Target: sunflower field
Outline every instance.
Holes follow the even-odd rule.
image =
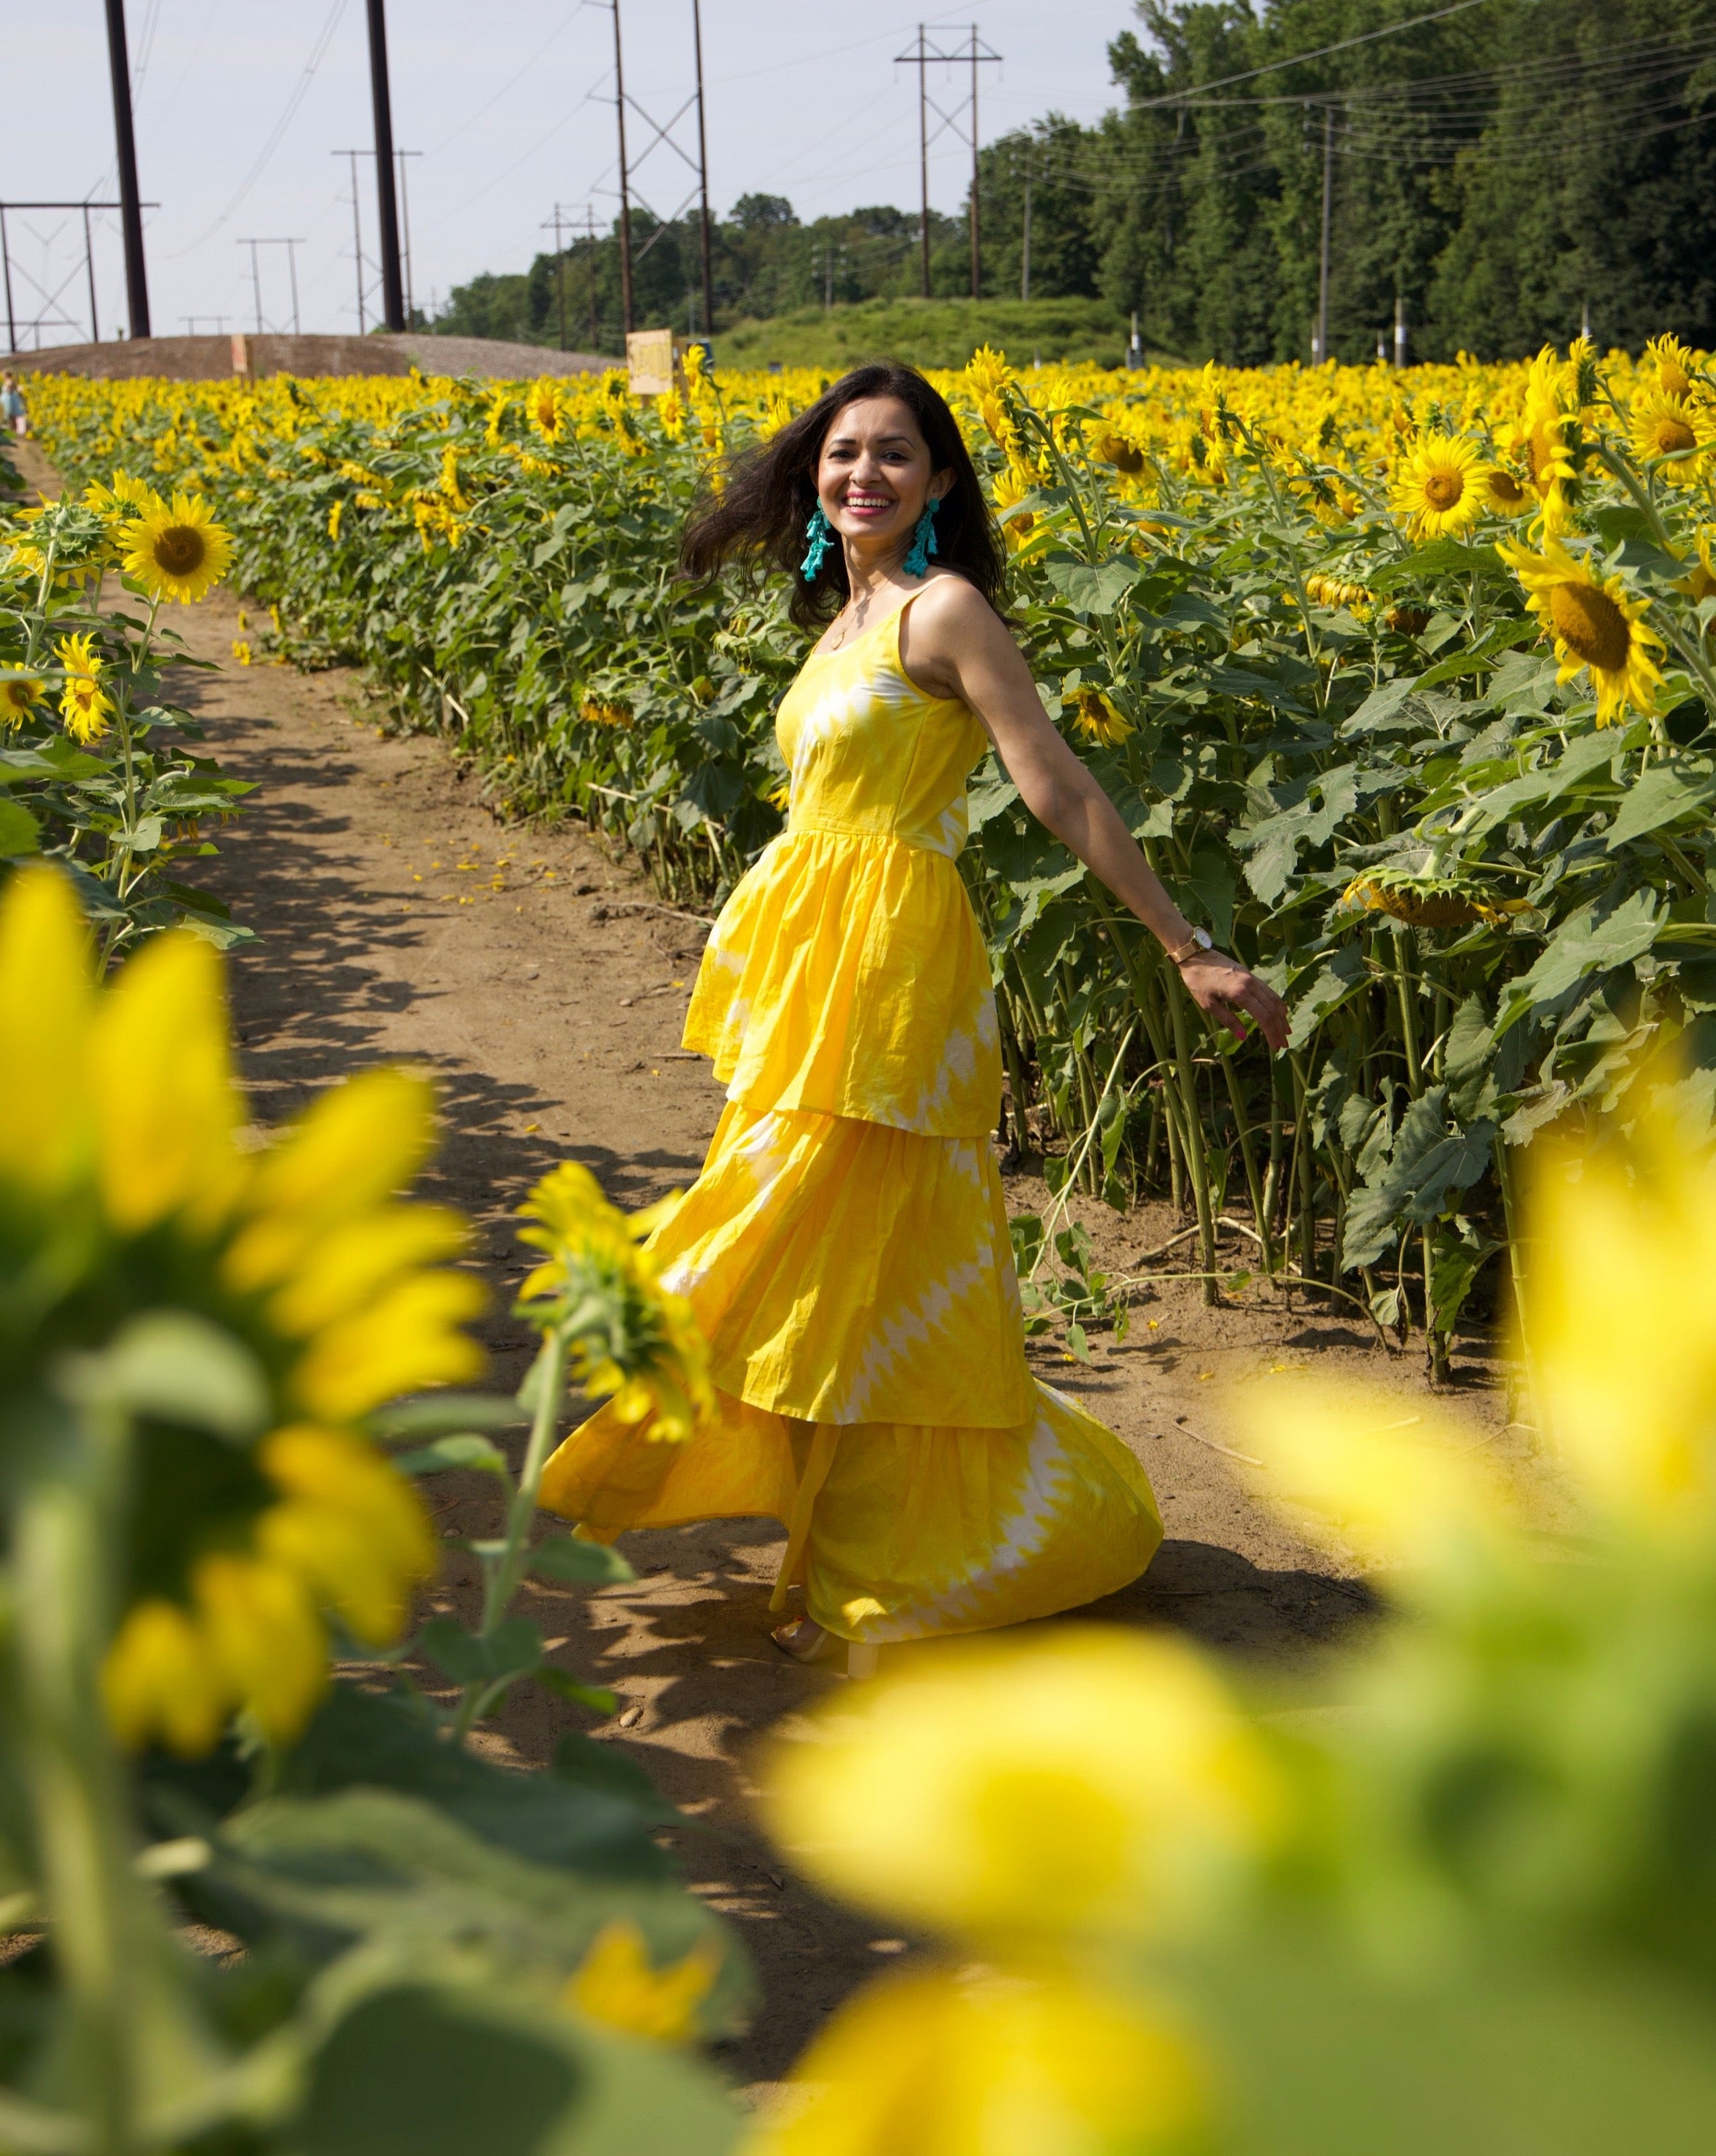
[[[1532,1260],[1516,1223],[1517,1157],[1538,1132],[1602,1118],[1643,1081],[1706,1121],[1716,1089],[1716,903],[1713,903],[1716,386],[1705,357],[1663,337],[1636,361],[1580,345],[1521,365],[1131,372],[1049,367],[1019,375],[989,352],[938,381],[961,417],[1010,544],[1011,613],[1053,717],[1093,768],[1186,911],[1283,992],[1294,1014],[1291,1053],[1268,1064],[1215,1039],[1145,937],[1030,816],[993,761],[974,781],[965,873],[992,951],[1008,1078],[1005,1137],[1046,1161],[1051,1213],[1017,1226],[1040,1323],[1123,1322],[1124,1282],[1097,1284],[1063,1218],[1073,1188],[1123,1205],[1157,1193],[1184,1209],[1206,1293],[1257,1273],[1344,1298],[1394,1339],[1421,1328],[1433,1373],[1482,1270],[1494,1259],[1528,1310]],[[31,391],[45,445],[80,485],[126,479],[205,499],[234,533],[236,574],[273,607],[279,649],[301,662],[358,661],[404,724],[444,732],[511,811],[580,814],[644,858],[675,903],[713,906],[782,824],[788,792],[770,717],[804,651],[775,593],[734,577],[702,590],[675,581],[683,518],[721,462],[803,407],[825,377],[693,373],[673,395],[640,402],[617,375],[507,388],[430,379],[115,385],[45,377]]]

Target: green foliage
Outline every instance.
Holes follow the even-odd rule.
[[[1403,304],[1415,358],[1523,355],[1575,335],[1586,312],[1598,341],[1633,348],[1665,329],[1703,346],[1716,344],[1716,281],[1703,234],[1716,178],[1716,144],[1706,122],[1716,84],[1705,0],[1499,0],[1436,19],[1416,0],[1137,0],[1139,31],[1123,30],[1107,55],[1126,101],[1088,127],[1053,114],[983,146],[979,178],[985,301],[1021,293],[1029,176],[1030,295],[1101,301],[1082,342],[1055,347],[1096,358],[1119,347],[1116,328],[1136,308],[1148,346],[1238,366],[1308,357],[1318,290],[1325,122],[1332,150],[1331,352],[1348,362],[1369,359]],[[859,349],[869,321],[860,305],[921,292],[917,213],[873,207],[802,224],[784,198],[753,195],[712,227],[716,330],[732,358],[833,366]],[[537,257],[527,274],[480,277],[454,291],[438,330],[554,343],[563,302],[572,348],[621,349],[618,246],[612,231]],[[700,331],[701,251],[695,218],[657,229],[647,213],[634,212],[639,322]],[[931,293],[950,299],[970,294],[968,208],[956,217],[931,214]],[[864,354],[920,356],[886,316]],[[818,335],[805,315],[829,298],[855,309]],[[1040,341],[1010,328],[1001,334],[1020,357]],[[926,363],[958,363],[937,338]]]
[[[17,695],[28,709],[0,701],[0,862],[44,855],[60,862],[76,881],[80,901],[109,958],[165,927],[188,924],[222,948],[254,935],[233,921],[223,901],[183,880],[188,865],[217,852],[203,826],[231,817],[252,787],[225,775],[213,758],[198,753],[203,731],[166,685],[167,666],[197,667],[148,603],[132,595],[119,605],[102,605],[101,581],[111,557],[110,518],[70,500],[36,512],[0,516],[0,701]],[[108,714],[95,738],[80,742],[62,721],[59,708],[67,685],[66,645],[86,638]],[[0,472],[10,475],[10,464],[0,452]]]

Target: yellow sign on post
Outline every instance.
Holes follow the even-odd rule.
[[[665,329],[628,333],[626,348],[629,392],[639,397],[667,394],[675,386],[675,354],[672,331]]]

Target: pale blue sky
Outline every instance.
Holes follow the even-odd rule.
[[[329,154],[371,141],[363,0],[127,0],[142,192],[162,205],[148,221],[151,300],[157,333],[179,333],[188,316],[248,328],[254,317],[247,237],[295,235],[303,326],[335,331],[357,325],[347,166]],[[602,0],[390,0],[389,23],[396,141],[424,151],[408,168],[414,290],[421,301],[486,268],[526,265],[557,200],[608,222],[614,210],[612,16]],[[912,208],[918,189],[915,71],[891,62],[915,38],[917,11],[835,0],[702,0],[712,204],[721,213],[745,192],[784,193],[803,217],[878,201]],[[8,114],[0,137],[0,198],[110,197],[115,182],[103,11],[99,0],[0,0]],[[1133,17],[1127,0],[984,0],[974,19],[1004,63],[982,69],[979,131],[985,139],[1052,108],[1088,120],[1114,103],[1104,49]],[[628,91],[662,121],[691,89],[691,0],[621,0]],[[22,321],[45,311],[44,284],[80,325],[87,321],[80,220],[39,213],[9,217],[15,311]],[[640,192],[664,215],[678,208],[692,176],[665,149],[640,159],[648,133],[635,117],[627,131]],[[117,235],[109,229],[97,242],[98,310],[107,336],[124,315]],[[962,198],[970,153],[947,135],[932,153],[932,200],[950,209]],[[264,308],[270,326],[285,326],[289,304],[284,249],[264,250]],[[366,249],[374,253],[372,181],[362,178]],[[963,38],[971,17],[939,29],[944,47]],[[62,325],[43,334],[55,343],[86,333]],[[965,69],[940,94],[963,95]]]

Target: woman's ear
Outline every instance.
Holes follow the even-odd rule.
[[[943,500],[952,490],[954,483],[954,475],[950,468],[937,473],[932,476],[928,490],[928,500],[938,503]]]

